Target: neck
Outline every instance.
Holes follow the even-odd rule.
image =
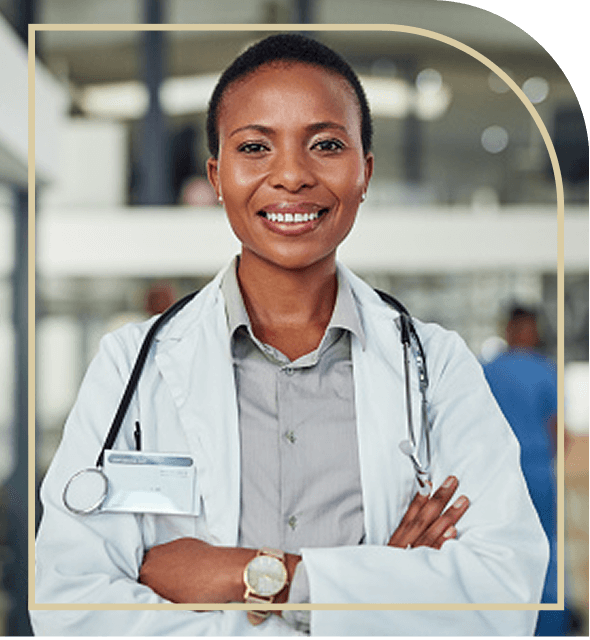
[[[331,317],[336,300],[337,286],[335,256],[331,256],[325,260],[305,268],[289,269],[279,267],[243,251],[238,268],[238,280],[254,333],[258,339],[279,349],[292,360],[316,348],[319,344]]]

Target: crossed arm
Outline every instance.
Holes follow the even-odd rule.
[[[244,596],[243,572],[246,565],[258,552],[253,549],[234,547],[218,547],[194,538],[181,538],[171,542],[155,546],[146,553],[140,571],[139,581],[167,600],[178,603],[221,603],[242,601]],[[455,538],[457,534],[455,525],[469,507],[468,497],[460,496],[450,507],[446,507],[458,487],[458,479],[450,475],[440,488],[430,496],[417,493],[397,528],[388,541],[389,546],[403,548],[424,546],[440,549],[446,540]],[[300,555],[286,553],[286,564],[290,584],[297,564],[302,560]],[[289,584],[274,600],[279,603],[287,602],[289,593]]]

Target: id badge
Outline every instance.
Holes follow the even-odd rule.
[[[123,512],[198,515],[199,505],[195,505],[195,465],[192,457],[185,454],[160,453],[106,450],[103,470],[108,480],[108,494],[100,511],[107,512]]]

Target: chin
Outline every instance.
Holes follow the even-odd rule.
[[[291,271],[299,271],[335,263],[335,250],[326,254],[320,255],[315,254],[313,255],[297,252],[287,252],[279,254],[269,255],[263,255],[257,256],[269,264],[280,269]]]

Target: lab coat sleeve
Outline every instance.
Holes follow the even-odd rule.
[[[144,552],[141,515],[105,513],[83,516],[73,515],[64,508],[61,496],[66,482],[77,470],[93,466],[113,416],[141,340],[144,330],[130,325],[121,332],[108,335],[103,339],[99,353],[90,366],[64,430],[62,441],[42,486],[43,515],[36,543],[35,605],[49,604],[142,605],[157,604],[166,602],[137,580]],[[138,635],[142,636],[161,635],[222,635],[293,635],[294,631],[275,615],[259,628],[248,624],[245,611],[220,611],[202,612],[159,610],[110,610],[31,610],[32,626],[37,635],[77,636],[86,635]]]
[[[426,328],[423,335],[430,372],[430,415],[433,425],[433,481],[437,486],[450,474],[456,475],[460,482],[458,493],[470,497],[471,506],[458,524],[458,539],[447,541],[439,551],[423,547],[407,550],[385,546],[392,531],[383,531],[382,544],[328,549],[304,549],[302,553],[309,580],[312,603],[515,603],[539,603],[547,562],[548,546],[529,497],[520,469],[518,444],[485,383],[481,367],[458,336],[438,328]],[[537,612],[522,610],[473,610],[372,611],[368,616],[364,611],[312,611],[311,625],[312,635],[503,635],[518,636],[533,634]]]

